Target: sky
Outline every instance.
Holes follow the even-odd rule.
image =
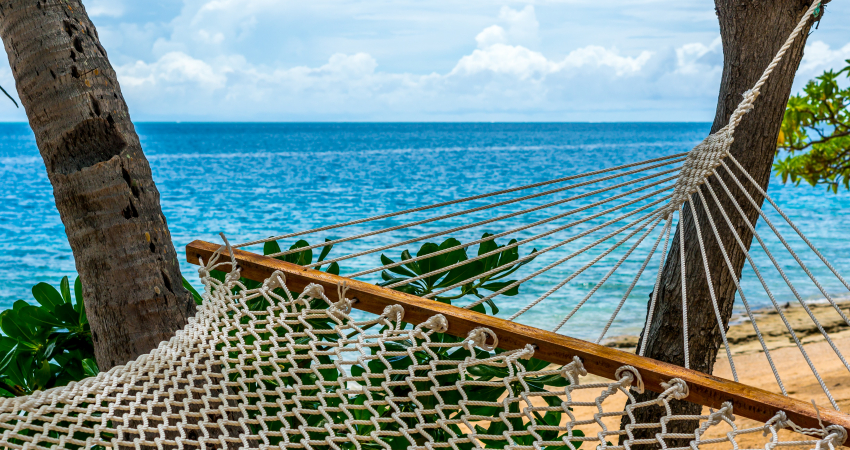
[[[543,0],[521,1],[475,0],[84,0],[121,85],[133,119],[139,121],[712,121],[714,113],[722,64],[722,49],[712,0]],[[831,2],[819,29],[810,36],[794,91],[825,69],[843,67],[843,60],[850,58],[850,2]],[[24,111],[0,102],[0,121],[26,121]],[[0,85],[12,92],[14,83],[7,63],[0,64]]]

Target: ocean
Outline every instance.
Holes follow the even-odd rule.
[[[196,238],[219,243],[219,231],[238,242],[341,222],[686,151],[707,135],[710,123],[509,124],[505,123],[388,124],[384,123],[137,123],[137,130],[150,163],[185,277],[198,287],[197,268],[184,262],[184,246]],[[32,301],[30,286],[42,281],[57,285],[62,276],[75,277],[74,260],[56,209],[45,169],[28,124],[0,124],[0,284],[0,308],[8,308],[17,299]],[[783,185],[774,176],[768,191],[838,270],[850,275],[850,221],[846,220],[850,199],[848,192],[828,193],[821,187]],[[522,322],[548,328],[580,301],[616,259],[609,258],[518,319]],[[643,259],[638,257],[626,264],[560,332],[588,339],[582,325],[605,322]],[[519,296],[498,300],[506,317],[582,264],[571,261],[522,286]],[[633,293],[608,335],[635,333],[642,327],[652,274]],[[799,240],[791,242],[830,294],[846,298],[847,291]],[[796,300],[763,252],[756,252],[756,262],[780,302]],[[806,300],[816,300],[823,297],[786,252],[781,264]],[[758,308],[771,304],[748,268],[741,280],[749,301]],[[462,241],[505,230],[501,223],[451,235]],[[399,234],[375,236],[369,243],[379,245],[433,230],[427,226]],[[361,226],[309,236],[310,243],[371,229]],[[772,250],[782,246],[762,220],[757,227]],[[378,222],[383,227],[434,214],[425,212]],[[787,237],[794,233],[771,208],[767,211]],[[370,266],[359,260],[342,268],[343,275]],[[418,243],[384,252],[395,260],[403,248],[416,252]],[[332,251],[335,256],[361,248],[340,244]],[[476,213],[475,221],[496,213],[489,210]],[[540,240],[532,246],[540,249],[555,241]],[[468,223],[462,217],[448,224]],[[551,259],[565,255],[553,250]],[[521,255],[531,250],[521,245]]]

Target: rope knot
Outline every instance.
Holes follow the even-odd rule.
[[[316,299],[324,298],[324,288],[320,285],[314,283],[310,283],[310,284],[306,286],[302,292],[302,296],[308,297]]]
[[[381,315],[391,321],[395,320],[396,323],[401,323],[403,319],[405,312],[403,306],[398,304],[387,305]]]
[[[286,277],[284,272],[280,271],[274,271],[271,276],[264,281],[263,285],[263,289],[272,290],[279,288],[284,288],[286,281]]]
[[[427,320],[419,325],[417,328],[427,328],[433,332],[440,333],[445,333],[448,329],[448,322],[445,316],[441,314],[438,314],[431,317]]]
[[[226,274],[224,284],[230,286],[239,281],[241,277],[241,269],[238,267],[234,267],[231,271]]]
[[[786,412],[779,410],[774,418],[776,422],[773,422],[773,426],[778,429],[787,428],[791,426],[791,421],[787,417]]]
[[[644,383],[638,370],[632,366],[627,365],[619,368],[615,371],[615,378],[623,383],[623,387],[634,387],[635,391],[640,394],[644,393],[645,389]]]
[[[494,331],[487,328],[480,327],[472,330],[468,335],[466,345],[471,352],[474,347],[478,347],[488,352],[494,350],[498,344],[498,338]],[[489,337],[493,344],[487,344]]]
[[[327,314],[335,318],[340,321],[345,321],[351,311],[352,307],[352,301],[343,297],[339,301],[330,304],[327,310]]]
[[[674,398],[678,400],[682,400],[688,397],[689,393],[689,389],[685,381],[678,378],[674,378],[667,382],[662,382],[661,387],[665,390],[665,394],[669,394]]]
[[[561,373],[564,378],[568,378],[572,382],[578,385],[579,377],[582,376],[586,376],[588,373],[583,364],[578,356],[574,356],[572,362],[562,367]]]
[[[531,344],[527,344],[522,350],[518,351],[518,358],[525,360],[530,360],[533,356],[537,347]]]
[[[823,439],[824,443],[828,444],[828,446],[837,448],[843,445],[847,439],[847,431],[842,427],[838,425],[831,425],[825,428],[825,430],[828,434]]]
[[[721,409],[718,411],[720,416],[724,418],[730,422],[735,422],[735,417],[733,413],[733,406],[731,402],[728,401],[723,403]]]
[[[328,314],[338,320],[343,321],[350,314],[354,301],[350,299],[346,298],[347,286],[344,281],[342,284],[337,286],[338,301],[330,304],[328,310]]]

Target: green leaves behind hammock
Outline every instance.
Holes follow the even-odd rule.
[[[32,288],[32,294],[38,306],[19,300],[14,303],[13,308],[0,313],[0,327],[4,335],[0,337],[0,396],[9,397],[30,394],[35,391],[64,385],[97,374],[98,370],[95,360],[91,332],[84,308],[80,279],[76,278],[73,297],[67,276],[61,280],[59,290],[46,283],[39,283]]]
[[[433,297],[438,301],[449,304],[455,300],[471,294],[479,298],[485,297],[485,291],[494,292],[513,284],[515,280],[505,279],[524,265],[532,261],[533,257],[517,263],[519,256],[519,246],[515,246],[475,261],[393,288],[397,290],[419,296],[423,296],[469,279],[475,279],[459,287],[461,292],[449,291],[448,295]],[[470,259],[467,254],[467,247],[420,260],[407,263],[382,271],[381,275],[383,280],[378,286],[387,286],[451,266],[459,262]],[[449,238],[439,245],[430,242],[422,245],[415,256],[419,257],[461,245],[457,239]],[[483,241],[478,247],[477,256],[492,252],[504,247],[494,240]],[[499,310],[491,299],[471,309],[485,314],[484,303],[490,307],[492,314],[497,314]],[[519,286],[517,285],[502,293],[502,295],[513,296],[518,294]],[[404,249],[400,256],[401,262],[413,259],[409,251]],[[396,261],[382,254],[381,261],[383,265],[393,265]],[[501,269],[484,277],[479,276],[495,269]],[[513,245],[518,241],[513,238],[507,245]],[[489,233],[484,233],[482,239],[493,235]],[[537,253],[535,248],[531,253]]]
[[[305,265],[312,264],[314,255],[313,249],[309,249],[273,257],[280,260],[299,265]],[[263,255],[270,255],[282,252],[280,245],[277,241],[269,241],[264,244]],[[262,297],[248,301],[248,307],[252,310],[261,310],[267,307],[269,303]],[[239,282],[248,289],[255,289],[261,287],[262,283],[242,277]],[[322,246],[316,262],[320,262],[324,261],[332,249],[333,245]],[[311,246],[306,240],[300,240],[289,247],[289,250],[295,250]],[[339,276],[340,269],[339,265],[334,261],[324,271]],[[213,270],[211,276],[220,281],[224,282],[226,273],[221,271]],[[323,300],[313,300],[312,306],[318,308],[328,307]],[[201,297],[186,283],[184,278],[184,284],[196,297],[196,302],[200,303],[199,299]],[[314,270],[322,270],[322,266],[316,266]],[[283,291],[279,291],[278,295],[284,295]],[[238,287],[234,289],[234,293],[240,289]],[[293,291],[293,296],[299,294]],[[326,242],[330,240],[326,238]]]

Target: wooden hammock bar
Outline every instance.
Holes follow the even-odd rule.
[[[322,285],[329,299],[337,302],[337,287],[344,282],[348,289],[346,297],[357,300],[353,308],[381,315],[386,306],[396,304],[404,306],[404,322],[419,324],[437,314],[443,314],[448,321],[448,334],[465,338],[473,328],[486,327],[497,333],[499,347],[508,350],[524,348],[528,343],[537,347],[533,356],[551,363],[562,365],[570,363],[574,356],[578,356],[589,373],[614,380],[616,369],[627,365],[635,367],[640,373],[646,388],[657,393],[664,392],[660,384],[676,377],[686,382],[690,393],[686,400],[717,409],[726,401],[732,402],[735,414],[762,422],[768,421],[780,410],[785,412],[788,418],[800,427],[820,429],[817,410],[809,403],[678,366],[547,331],[355,280],[303,267],[276,259],[241,250],[233,249],[242,277],[261,282],[277,271],[285,273],[288,288],[298,292],[311,283]],[[199,264],[199,260],[208,261],[221,245],[198,240],[189,244],[186,249],[188,263]],[[823,407],[819,412],[824,425],[838,425],[850,431],[850,415]],[[223,269],[230,267],[222,264]]]

